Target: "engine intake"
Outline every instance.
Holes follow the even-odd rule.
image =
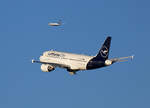
[[[42,64],[41,66],[41,70],[44,72],[50,72],[54,70],[55,68],[52,66],[48,64]]]

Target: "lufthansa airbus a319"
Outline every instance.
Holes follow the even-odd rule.
[[[64,52],[60,52],[51,50],[49,51],[45,51],[42,56],[40,56],[39,60],[32,60],[32,63],[40,63],[41,65],[41,70],[44,72],[49,72],[53,71],[56,67],[64,68],[72,75],[76,74],[77,71],[84,70],[88,70],[100,68],[112,65],[114,63],[118,62],[127,61],[129,59],[133,59],[133,56],[132,56],[117,58],[108,59],[109,52],[111,41],[111,37],[107,37],[107,38],[96,56],[91,56],[76,54],[68,53]]]

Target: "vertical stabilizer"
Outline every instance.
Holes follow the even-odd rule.
[[[111,37],[109,37],[111,36],[107,37],[104,43],[96,56],[97,57],[95,57],[91,60],[98,61],[104,61],[108,59],[110,46],[111,42]]]

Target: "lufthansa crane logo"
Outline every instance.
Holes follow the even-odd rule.
[[[106,58],[108,54],[108,48],[105,46],[103,46],[100,52],[102,57]]]

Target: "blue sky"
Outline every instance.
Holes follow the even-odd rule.
[[[2,0],[0,3],[0,38],[1,60],[0,64],[1,68],[0,75],[0,108],[8,108],[12,107],[17,108],[34,108],[32,107],[41,108],[84,108],[111,108],[142,108],[140,107],[149,108],[150,106],[150,71],[149,67],[150,53],[149,47],[150,33],[150,13],[149,15],[150,9],[148,0],[95,0],[23,0]],[[134,54],[136,58],[132,61],[115,64],[109,67],[88,71],[82,71],[78,72],[78,75],[72,76],[69,75],[66,70],[57,68],[57,69],[50,73],[45,73],[41,72],[39,64],[31,64],[31,59],[34,58],[38,59],[42,52],[51,49],[68,52],[91,55],[95,55],[98,51],[107,36],[108,35],[112,36],[112,44],[110,54],[110,58],[117,57],[128,56]],[[64,24],[63,26],[64,30],[53,28],[48,29],[48,18],[57,18],[62,16]]]

